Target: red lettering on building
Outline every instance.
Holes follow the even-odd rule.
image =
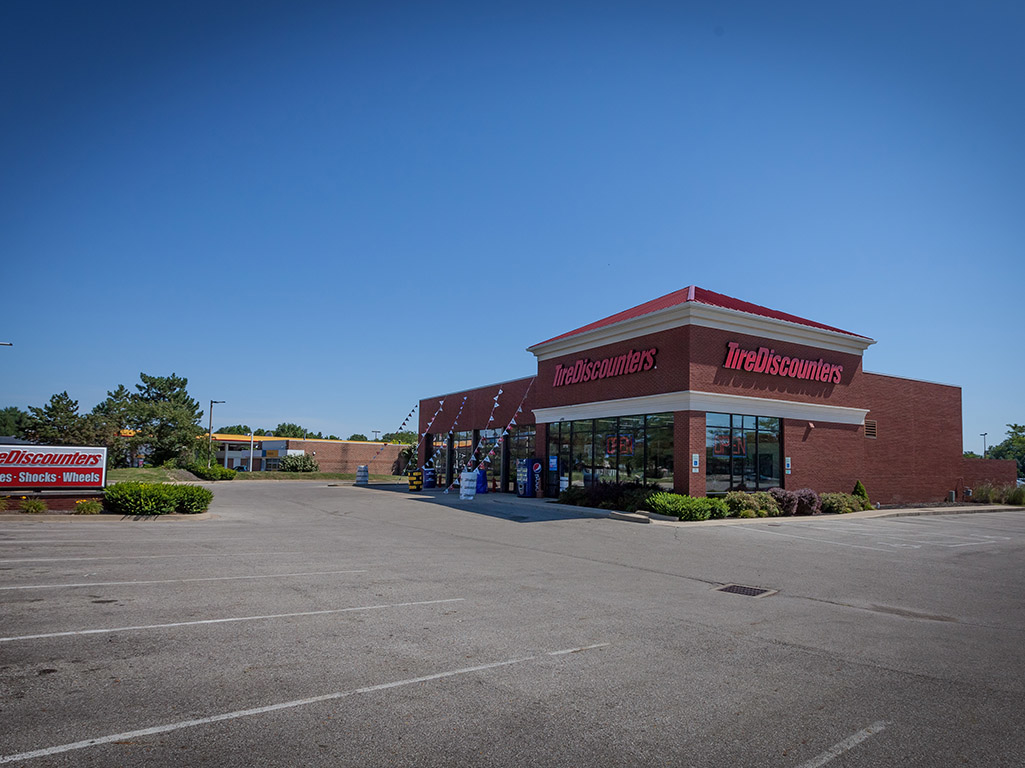
[[[815,360],[784,356],[776,353],[774,349],[760,347],[756,350],[743,350],[736,341],[727,343],[727,355],[722,367],[731,370],[741,370],[803,380],[837,384],[842,380],[843,366],[829,363],[821,359]]]
[[[598,360],[587,358],[578,359],[570,366],[557,365],[552,385],[556,387],[572,384],[603,379],[626,374],[648,371],[656,367],[657,347],[645,350],[634,350],[620,355]]]

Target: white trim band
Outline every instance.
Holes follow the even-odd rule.
[[[705,327],[779,341],[789,342],[826,350],[861,355],[867,347],[875,343],[873,339],[729,309],[693,302],[685,303],[559,339],[526,348],[540,361],[566,355],[590,351],[594,348],[688,325]]]
[[[868,409],[864,409],[728,394],[693,391],[679,391],[663,394],[538,409],[533,411],[536,423],[542,423],[679,411],[719,412],[853,425],[863,425]]]

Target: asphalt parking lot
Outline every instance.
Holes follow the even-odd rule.
[[[559,507],[492,497],[460,502],[456,497],[298,483],[218,483],[209,518],[141,521],[35,518],[0,521],[0,763],[39,766],[340,766],[399,765],[572,766],[1021,766],[1024,753],[1025,511],[879,519],[790,519],[688,527],[631,524]],[[760,598],[721,592],[730,583],[771,590]]]

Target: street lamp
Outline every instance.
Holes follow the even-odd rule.
[[[378,438],[379,433],[380,435],[380,430],[372,430],[372,433],[373,431],[375,438],[375,442]]]
[[[988,434],[988,432],[983,432],[985,433],[980,433],[983,439],[984,447],[983,458],[985,458],[987,449],[986,448],[986,437]]]
[[[227,402],[225,401],[210,400],[208,436],[208,470],[211,466],[212,460],[212,418],[214,403],[221,404]]]

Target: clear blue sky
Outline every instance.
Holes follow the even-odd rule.
[[[536,368],[526,346],[691,283],[876,338],[864,357],[866,370],[956,384],[963,388],[965,448],[981,451],[981,431],[998,443],[1008,422],[1025,422],[1022,288],[1025,264],[1025,5],[1019,2],[592,2],[584,3],[194,2],[7,2],[0,6],[0,251],[5,301],[0,346],[0,405],[40,405],[65,388],[86,412],[117,385],[138,383],[138,372],[184,375],[197,400],[219,399],[214,422],[269,428],[286,420],[334,434],[395,430],[418,398],[531,374]]]

